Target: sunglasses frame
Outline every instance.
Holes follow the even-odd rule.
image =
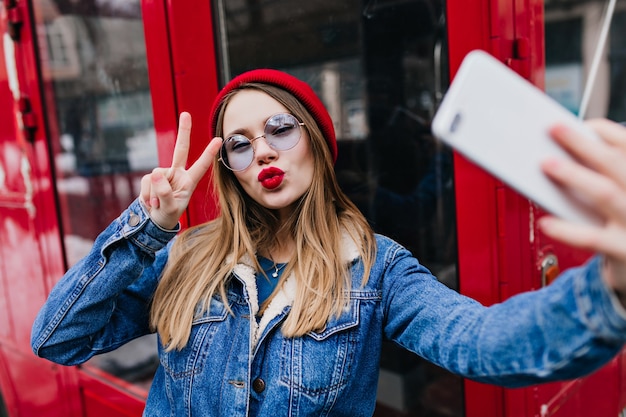
[[[285,115],[290,116],[297,122],[295,126],[297,126],[299,130],[299,136],[297,141],[291,147],[284,149],[276,149],[268,143],[270,147],[278,152],[291,149],[298,144],[302,136],[301,126],[305,126],[305,123],[299,121],[297,117],[290,113],[282,113],[277,113],[270,116],[266,121],[264,127],[264,134],[258,136],[253,138],[249,138],[243,134],[238,134],[232,135],[225,139],[220,147],[218,160],[229,170],[235,172],[239,172],[244,170],[251,166],[254,161],[255,155],[255,150],[253,146],[251,146],[252,156],[249,163],[246,167],[239,169],[234,169],[227,164],[223,155],[226,153],[224,146],[228,140],[236,136],[244,136],[251,144],[258,139],[263,138],[267,141],[266,133],[265,131],[270,120],[277,116]]]

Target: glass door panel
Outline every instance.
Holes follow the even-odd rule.
[[[97,236],[139,193],[141,176],[158,165],[156,141],[148,79],[143,25],[139,0],[120,2],[48,0],[34,0],[33,5],[39,46],[38,50],[48,123],[47,129],[52,155],[67,266],[71,266],[88,252]],[[155,338],[151,336],[136,341],[115,352],[95,357],[90,363],[128,381],[148,386],[158,363]]]
[[[301,2],[293,0],[222,0],[213,2],[220,52],[221,83],[248,69],[266,67],[282,69],[308,82],[323,100],[333,119],[338,138],[339,156],[335,168],[343,189],[361,209],[377,232],[390,236],[406,246],[448,286],[457,289],[455,217],[451,152],[434,140],[430,133],[430,122],[447,83],[444,5],[443,0],[362,0]],[[463,416],[462,380],[402,349],[389,342],[382,351],[377,416]]]
[[[604,117],[626,124],[626,0],[616,0],[612,18],[607,21],[610,0],[545,0],[546,92],[569,110],[585,119]],[[545,412],[551,415],[623,415],[624,374],[619,361],[612,361],[597,373],[582,380],[575,386],[567,383],[542,386],[535,394],[538,404],[545,404]],[[589,253],[563,248],[559,254],[559,265],[577,264],[588,257]],[[545,247],[559,247],[540,233],[538,241]],[[605,46],[601,47],[600,35],[605,24],[609,24]],[[594,80],[589,79],[596,62],[596,75]],[[622,352],[621,363],[625,363],[626,353]],[[602,400],[598,401],[597,393],[601,393]]]
[[[609,1],[583,0],[546,0],[545,6],[546,66],[546,92],[577,115],[580,109],[592,64],[593,58],[598,48],[600,34]],[[608,37],[599,62],[598,69],[586,110],[585,118],[606,117],[619,122],[626,122],[626,44],[626,0],[617,0],[615,10],[608,33]]]

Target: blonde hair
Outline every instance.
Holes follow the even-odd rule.
[[[279,102],[304,123],[310,138],[310,144],[314,157],[314,173],[311,186],[299,200],[291,217],[281,225],[275,211],[261,206],[246,194],[233,174],[216,160],[213,166],[214,186],[219,197],[220,215],[210,222],[190,228],[179,235],[171,249],[168,262],[155,293],[151,309],[151,325],[157,330],[167,350],[180,349],[187,344],[195,316],[209,308],[211,296],[219,294],[224,301],[232,270],[242,257],[247,256],[255,261],[258,251],[267,251],[276,245],[278,231],[288,231],[293,237],[297,248],[283,274],[278,290],[290,273],[294,272],[297,281],[295,298],[291,310],[282,327],[285,337],[298,337],[324,326],[330,317],[338,314],[348,301],[351,286],[350,265],[338,255],[342,253],[341,242],[343,233],[348,233],[357,246],[364,265],[362,284],[366,284],[375,254],[375,241],[373,232],[363,215],[341,190],[335,176],[331,154],[325,139],[312,116],[295,97],[281,88],[259,83],[248,83],[226,95],[218,113],[216,135],[221,137],[224,111],[231,97],[243,88],[260,90]]]

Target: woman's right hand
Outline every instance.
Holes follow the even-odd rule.
[[[190,135],[192,123],[190,113],[184,112],[180,114],[178,130],[171,167],[167,168],[163,167],[155,168],[151,173],[144,176],[141,181],[140,199],[147,209],[153,222],[165,229],[173,229],[177,224],[181,216],[187,207],[192,194],[200,180],[212,164],[216,155],[219,151],[222,142],[221,138],[213,138],[198,159],[188,169],[186,168],[190,144]]]
[[[626,308],[626,128],[606,119],[599,119],[585,122],[602,138],[598,141],[589,140],[574,131],[563,126],[556,127],[551,131],[553,138],[560,146],[574,157],[572,161],[552,159],[543,164],[544,172],[558,184],[580,195],[590,203],[603,222],[598,225],[579,224],[547,215],[538,221],[545,234],[568,245],[602,254],[605,260],[603,275],[607,284],[617,292]]]

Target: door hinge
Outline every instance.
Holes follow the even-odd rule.
[[[17,5],[17,0],[3,0],[4,6],[6,10],[8,25],[8,33],[13,41],[19,41],[20,37],[21,29],[23,25],[23,17],[21,8]]]
[[[23,97],[18,100],[18,107],[21,117],[22,125],[22,129],[26,139],[31,143],[33,143],[35,139],[35,133],[38,127],[36,114],[33,112],[31,103],[30,99],[26,97]]]

